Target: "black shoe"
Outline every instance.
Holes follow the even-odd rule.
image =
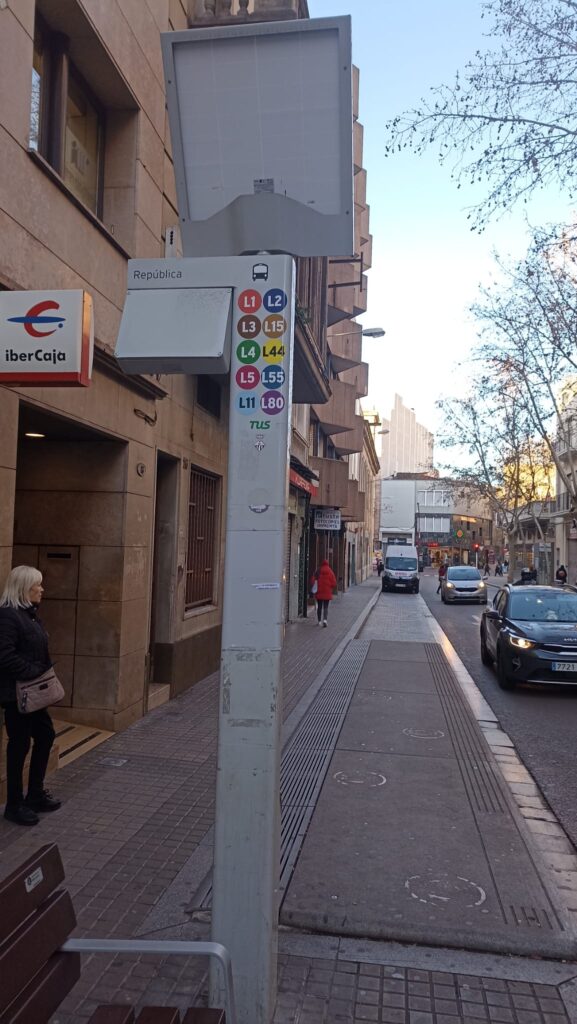
[[[47,791],[43,789],[42,794],[36,797],[28,795],[25,801],[25,806],[35,812],[41,813],[57,811],[61,806],[61,801],[53,796]]]
[[[38,824],[39,818],[35,812],[24,804],[14,807],[6,806],[4,812],[5,819],[14,823],[25,826],[32,826]]]

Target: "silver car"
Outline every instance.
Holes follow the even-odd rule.
[[[483,579],[479,570],[472,566],[453,566],[448,568],[445,576],[441,582],[441,598],[444,603],[460,601],[474,601],[480,604],[487,604],[487,586]]]

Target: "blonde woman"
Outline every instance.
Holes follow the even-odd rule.
[[[52,797],[44,788],[44,780],[55,733],[48,711],[44,709],[27,714],[20,714],[16,701],[16,681],[31,680],[51,667],[48,645],[48,637],[36,613],[43,596],[42,575],[35,567],[19,566],[10,571],[0,601],[0,703],[4,710],[4,721],[7,738],[7,801],[4,813],[6,819],[19,825],[32,826],[39,822],[38,812],[56,811],[61,805],[60,801]],[[32,741],[33,745],[30,763],[27,795],[24,799],[23,778],[24,763]]]

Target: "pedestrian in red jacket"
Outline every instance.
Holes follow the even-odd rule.
[[[317,602],[317,618],[319,626],[327,627],[328,610],[329,604],[333,597],[333,593],[337,586],[337,580],[327,560],[323,560],[314,575],[311,587]],[[316,590],[313,588],[316,582]]]

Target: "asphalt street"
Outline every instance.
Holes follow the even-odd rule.
[[[519,755],[533,776],[573,843],[577,848],[577,687],[542,687],[521,685],[511,692],[499,690],[494,670],[483,666],[480,657],[479,630],[483,608],[472,604],[444,605],[436,593],[437,577],[430,568],[421,575],[421,595],[454,647],[472,677],[514,743]],[[497,591],[499,580],[489,580],[491,602]],[[399,593],[400,600],[410,597]]]

